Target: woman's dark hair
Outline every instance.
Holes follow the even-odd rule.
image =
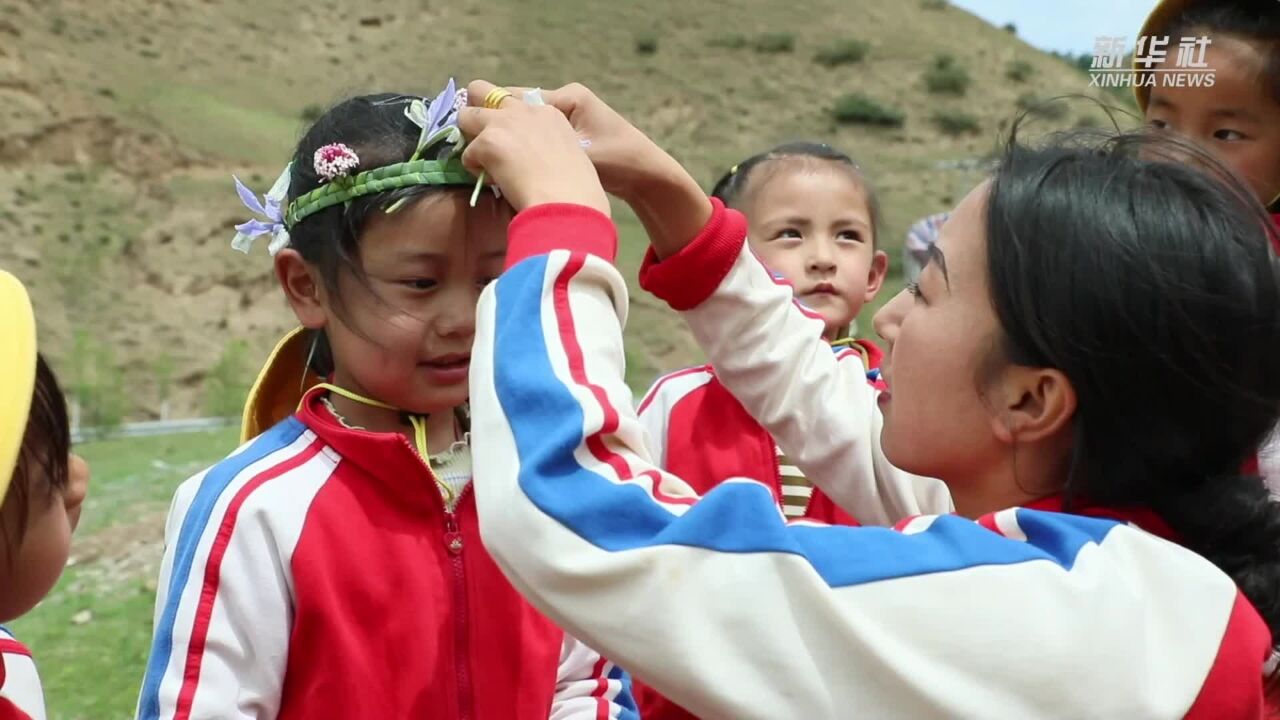
[[[1203,150],[1171,136],[1071,134],[1034,149],[1017,143],[1016,130],[990,182],[986,223],[990,298],[1004,332],[1001,349],[1015,365],[1059,368],[1069,379],[1078,397],[1065,499],[1067,510],[1084,503],[1115,507],[1138,506],[1153,509],[1173,530],[1182,544],[1214,563],[1235,581],[1264,619],[1275,639],[1280,639],[1280,503],[1271,500],[1260,477],[1240,477],[1239,469],[1277,425],[1280,413],[1280,264],[1269,248],[1275,228],[1251,192]]]
[[[37,354],[36,374],[31,406],[15,469],[4,501],[4,505],[10,505],[17,519],[16,527],[4,527],[5,542],[10,551],[8,557],[14,558],[26,530],[30,493],[38,493],[52,503],[55,493],[65,489],[68,481],[68,466],[70,447],[70,429],[65,398],[54,373],[42,355]]]
[[[1235,36],[1257,46],[1264,51],[1264,74],[1261,79],[1276,102],[1280,102],[1280,3],[1275,0],[1233,0],[1225,1],[1195,3],[1185,11],[1171,18],[1168,27],[1159,29],[1156,35],[1169,38],[1174,46],[1180,37],[1204,34],[1212,37],[1223,35]]]
[[[834,163],[847,169],[861,185],[866,195],[872,228],[872,241],[874,247],[880,224],[880,208],[874,188],[851,157],[827,144],[808,141],[799,141],[780,145],[747,158],[722,176],[714,185],[711,195],[721,200],[726,206],[739,208],[749,189],[753,187],[749,181],[753,176],[758,178],[765,167],[783,159],[807,160]]]
[[[294,151],[288,202],[317,188],[323,183],[314,170],[315,151],[328,144],[340,142],[353,149],[360,159],[360,171],[407,161],[416,149],[421,129],[405,117],[405,109],[420,95],[381,93],[347,99],[327,110],[304,134]],[[358,281],[364,278],[359,259],[358,240],[361,230],[373,211],[381,211],[397,203],[406,204],[448,189],[440,186],[416,185],[392,191],[361,196],[347,203],[328,208],[308,217],[290,229],[290,248],[297,250],[306,261],[317,268],[341,312],[341,295],[336,291],[341,270],[349,270]],[[323,377],[333,372],[333,360],[323,332],[318,330],[310,367]]]

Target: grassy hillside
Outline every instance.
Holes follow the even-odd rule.
[[[303,5],[272,0],[109,0],[0,0],[0,264],[32,284],[44,345],[79,393],[101,416],[153,417],[166,399],[177,416],[207,413],[210,392],[235,394],[291,319],[275,288],[264,250],[248,258],[228,250],[232,224],[244,218],[231,188],[232,172],[264,189],[280,169],[308,114],[348,93],[382,89],[431,91],[449,76],[552,86],[571,80],[585,82],[672,151],[708,184],[728,165],[775,142],[800,138],[826,139],[856,155],[880,188],[887,219],[882,243],[896,256],[903,231],[916,217],[950,207],[977,179],[973,161],[987,152],[1021,100],[1086,91],[1087,79],[1074,68],[939,0],[730,0],[714,5],[666,0],[644,2],[383,0],[375,5],[319,0]],[[679,321],[651,300],[639,294],[628,331],[632,382],[643,387],[656,372],[696,360],[696,351]],[[837,124],[831,111],[850,93],[859,93],[902,125]],[[624,216],[625,263],[634,269],[645,240]],[[1051,122],[1074,125],[1078,109]]]

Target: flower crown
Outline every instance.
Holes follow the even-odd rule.
[[[236,234],[232,241],[233,249],[248,253],[257,237],[270,235],[268,250],[272,256],[288,245],[290,229],[309,216],[335,205],[348,203],[357,197],[418,185],[466,186],[477,181],[463,166],[460,157],[466,143],[457,125],[458,110],[467,104],[466,90],[457,88],[451,78],[443,91],[432,100],[413,98],[404,111],[406,118],[421,130],[415,151],[407,161],[361,171],[359,156],[352,148],[338,141],[318,148],[313,157],[314,170],[323,184],[283,206],[289,192],[292,164],[288,165],[261,200],[237,178],[233,178],[241,201],[248,210],[265,219],[254,218],[235,226]],[[398,203],[386,209],[394,213]]]

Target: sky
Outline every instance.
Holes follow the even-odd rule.
[[[1123,36],[1132,45],[1144,20],[1155,5],[1155,0],[950,0],[953,5],[963,8],[997,26],[1013,22],[1020,38],[1039,49],[1089,53],[1093,51],[1095,38],[1099,36]]]

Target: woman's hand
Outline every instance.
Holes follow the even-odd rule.
[[[629,203],[661,172],[679,167],[672,158],[629,122],[582,84],[573,83],[554,90],[542,91],[543,100],[562,112],[580,136],[607,192]]]
[[[470,140],[461,161],[473,173],[485,172],[502,190],[503,194],[517,211],[548,203],[572,203],[594,208],[609,216],[610,206],[597,173],[565,115],[554,107],[527,105],[515,96],[503,100],[497,109],[474,107],[463,108],[459,114],[459,127]],[[468,86],[468,96],[473,104],[480,104],[495,86],[485,81],[475,81]]]
[[[672,157],[587,88],[576,83],[542,93],[545,101],[563,113],[586,144],[586,151],[598,173],[603,187],[629,204],[642,222],[659,257],[665,257],[677,252],[699,233],[710,217],[711,205],[702,188]]]

